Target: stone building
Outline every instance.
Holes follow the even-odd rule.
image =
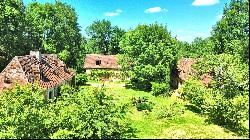
[[[3,89],[10,88],[12,87],[15,82],[19,84],[23,85],[29,82],[29,83],[33,83],[37,82],[42,89],[45,89],[45,98],[52,98],[58,94],[58,87],[63,84],[71,82],[71,81],[75,74],[72,70],[67,69],[66,64],[65,66],[64,62],[57,58],[57,55],[53,54],[42,54],[38,51],[31,51],[29,55],[21,56],[15,56],[6,67],[0,74],[0,93],[1,93]]]

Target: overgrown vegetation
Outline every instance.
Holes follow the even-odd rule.
[[[127,108],[124,106],[117,106],[114,102],[113,96],[106,95],[104,89],[96,89],[86,91],[73,89],[66,84],[67,88],[61,87],[61,96],[56,99],[44,100],[44,91],[40,90],[37,86],[28,85],[23,87],[17,86],[1,95],[0,102],[0,129],[1,127],[0,138],[72,138],[122,138],[131,137],[133,133],[133,130],[130,126],[129,119],[124,119]]]
[[[90,79],[93,80],[99,81],[101,77],[102,78],[107,78],[108,79],[114,77],[112,76],[116,76],[115,75],[114,71],[110,70],[104,70],[94,69],[96,70],[91,70],[91,72],[89,76]]]
[[[79,73],[81,74],[77,74],[75,77],[75,84],[76,86],[80,86],[85,85],[88,80],[87,75],[84,73]]]
[[[22,87],[18,86],[0,95],[0,138],[133,138],[135,128],[142,132],[136,132],[138,137],[143,138],[162,136],[169,138],[216,138],[217,134],[223,138],[234,137],[216,126],[208,127],[205,121],[222,126],[242,136],[248,135],[249,128],[244,125],[249,118],[249,0],[232,0],[224,7],[222,19],[213,26],[210,37],[204,39],[197,38],[191,43],[180,41],[173,37],[167,27],[159,23],[137,25],[134,29],[126,31],[116,26],[112,26],[109,20],[97,20],[85,29],[90,39],[80,34],[80,28],[77,22],[77,15],[73,7],[59,1],[43,4],[36,2],[32,2],[25,6],[21,0],[5,0],[0,2],[0,72],[13,57],[28,54],[30,50],[38,50],[44,53],[54,53],[70,67],[76,69],[78,73],[75,78],[75,88],[65,85],[60,88],[61,96],[53,100],[43,100],[44,92],[35,85]],[[126,86],[136,90],[126,89],[116,91],[114,86],[115,92],[89,88],[85,86],[88,79],[98,81],[102,78],[115,76],[114,71],[98,70],[93,70],[88,78],[84,72],[82,65],[86,53],[119,54],[119,63],[122,67],[119,77],[123,79],[130,78]],[[196,73],[174,92],[171,88],[171,73],[176,70],[176,63],[182,58],[193,58],[195,62],[192,67]],[[204,74],[210,75],[213,79],[206,87],[201,81]],[[177,91],[184,100],[171,98]],[[206,133],[198,131],[203,128]],[[202,115],[197,117],[193,112]],[[128,118],[132,118],[132,125]]]
[[[196,62],[193,67],[198,70],[198,76],[197,78],[206,73],[213,74],[213,81],[209,84],[209,88],[202,85],[200,81],[196,80],[190,80],[186,82],[183,86],[183,96],[193,104],[194,104],[196,109],[203,114],[207,114],[209,116],[209,120],[217,124],[225,126],[235,130],[234,131],[240,130],[239,133],[246,133],[247,129],[242,127],[245,121],[249,119],[249,97],[248,93],[249,89],[249,69],[247,65],[240,63],[240,59],[238,57],[228,54],[221,54],[217,55],[207,56],[200,60]]]
[[[153,103],[149,101],[148,102],[148,97],[146,96],[142,96],[144,97],[140,97],[138,98],[134,97],[131,99],[134,106],[136,106],[137,110],[139,111],[146,110],[151,111],[153,108]]]

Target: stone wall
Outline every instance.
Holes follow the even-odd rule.
[[[18,57],[14,57],[12,60],[0,74],[0,94],[2,90],[6,88],[11,88],[15,82],[20,84],[22,85],[27,83],[28,81],[17,58]]]

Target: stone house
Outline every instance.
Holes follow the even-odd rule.
[[[63,61],[62,61],[56,57],[58,56],[54,54],[42,54],[38,51],[30,51],[30,55],[20,56],[15,56],[6,67],[0,74],[0,94],[2,90],[7,88],[11,88],[15,82],[19,83],[19,84],[23,85],[29,82],[29,83],[33,83],[37,82],[41,88],[45,90],[45,97],[46,99],[51,98],[58,95],[58,87],[66,83],[70,83],[75,74],[74,72],[66,68],[66,66]]]
[[[116,55],[109,55],[93,54],[87,54],[84,61],[84,66],[83,66],[86,71],[87,74],[91,74],[91,71],[94,70],[110,70],[114,72],[116,76],[118,73],[119,75],[120,69],[121,67],[118,65],[117,60],[118,60]]]

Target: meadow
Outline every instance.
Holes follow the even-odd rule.
[[[132,127],[136,128],[136,132],[134,138],[139,138],[143,139],[150,138],[163,138],[184,139],[182,138],[205,139],[212,139],[216,138],[227,139],[247,139],[247,137],[239,136],[235,133],[220,126],[210,123],[206,121],[206,117],[194,112],[186,107],[189,103],[177,97],[173,94],[171,97],[161,96],[154,96],[149,92],[139,91],[118,86],[113,83],[109,83],[104,86],[107,91],[105,93],[115,98],[116,104],[125,104],[128,108],[128,112],[126,117],[131,119]],[[132,104],[132,98],[144,97],[148,97],[148,101],[153,103],[153,109],[150,111],[146,110],[138,111],[136,107]],[[160,111],[169,112],[170,115],[159,119]],[[97,88],[98,87],[87,86],[83,86],[86,92],[91,89]],[[97,83],[99,82],[88,82],[90,84]],[[249,124],[246,122],[247,127],[249,128]],[[99,83],[99,89],[102,85]],[[176,104],[176,106],[173,105]]]

